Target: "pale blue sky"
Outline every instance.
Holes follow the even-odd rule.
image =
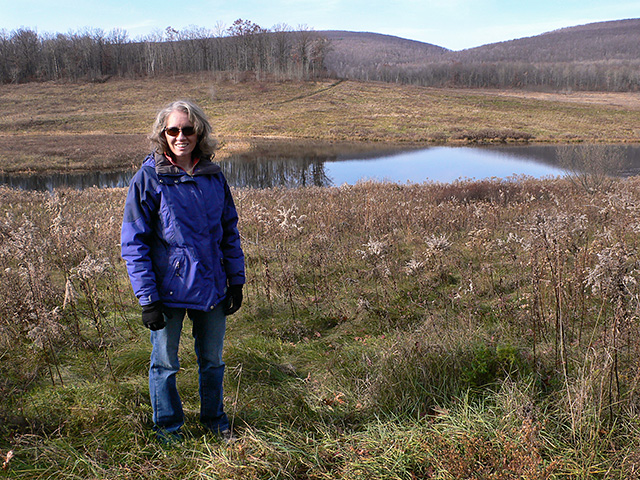
[[[314,30],[344,30],[382,33],[425,42],[456,50],[535,35],[560,28],[601,21],[640,18],[640,0],[362,0],[171,0],[19,0],[0,0],[0,28],[9,32],[21,27],[28,27],[42,33],[64,33],[80,31],[86,27],[102,29],[107,32],[115,28],[124,29],[134,39],[171,26],[179,30],[192,25],[211,29],[228,27],[238,18],[251,21],[269,29],[278,24],[285,24],[295,29],[301,25]]]

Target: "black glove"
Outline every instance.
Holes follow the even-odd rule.
[[[154,331],[162,329],[166,326],[166,322],[163,313],[162,303],[159,300],[150,304],[142,306],[142,321],[145,327],[149,328],[150,330]]]
[[[242,285],[232,285],[228,287],[225,300],[225,304],[224,311],[225,315],[230,315],[236,312],[241,306],[243,298]]]

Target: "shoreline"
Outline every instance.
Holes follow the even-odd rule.
[[[364,151],[441,146],[596,143],[601,144],[640,144],[640,99],[637,94],[597,92],[536,92],[509,90],[442,89],[372,82],[344,81],[338,84],[328,81],[268,83],[242,83],[220,82],[198,74],[140,80],[115,79],[101,84],[77,84],[35,83],[4,86],[0,120],[0,170],[4,174],[47,172],[111,171],[137,167],[149,150],[147,136],[157,109],[177,97],[189,98],[200,104],[209,115],[221,147],[217,158],[252,150],[288,146],[292,152],[332,154],[338,151]]]
[[[273,150],[280,158],[295,158],[313,156],[344,156],[370,154],[383,154],[411,150],[418,150],[435,147],[481,147],[485,146],[502,147],[513,147],[588,144],[597,142],[578,141],[570,142],[553,142],[531,141],[524,142],[512,141],[503,142],[499,141],[475,142],[468,141],[419,143],[415,142],[363,142],[286,138],[244,138],[220,139],[221,148],[216,152],[215,160],[225,161],[232,156],[254,155],[258,152],[265,156],[269,156]],[[143,150],[124,159],[102,159],[102,162],[90,163],[81,159],[65,159],[59,156],[49,163],[43,164],[33,160],[27,160],[27,167],[18,164],[22,161],[18,158],[13,165],[8,165],[0,158],[0,175],[42,175],[63,173],[68,174],[83,174],[92,172],[111,173],[138,169],[148,152]],[[610,142],[603,141],[596,143],[602,145],[612,145],[631,146],[640,145],[640,141]],[[0,147],[2,144],[2,136],[0,136]]]

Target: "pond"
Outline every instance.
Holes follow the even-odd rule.
[[[309,155],[301,154],[294,156],[274,150],[257,154],[245,153],[219,162],[231,186],[242,187],[265,188],[273,187],[332,186],[356,183],[363,180],[387,181],[401,183],[441,182],[446,183],[458,180],[496,178],[507,179],[525,176],[540,178],[562,176],[567,172],[559,165],[559,153],[563,147],[547,145],[528,145],[524,146],[431,147],[361,154]],[[135,172],[131,171],[93,172],[80,174],[22,175],[0,175],[0,183],[19,189],[45,191],[63,187],[81,189],[94,186],[103,187],[126,187]],[[615,147],[622,156],[620,165],[613,174],[619,176],[628,176],[640,173],[640,145]]]

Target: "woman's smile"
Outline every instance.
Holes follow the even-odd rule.
[[[178,162],[185,161],[191,162],[191,155],[197,144],[197,136],[195,132],[188,136],[184,134],[183,129],[187,127],[194,127],[187,114],[188,113],[177,110],[169,114],[166,120],[165,136],[170,149]],[[178,136],[172,136],[166,131],[172,129],[179,129]]]

